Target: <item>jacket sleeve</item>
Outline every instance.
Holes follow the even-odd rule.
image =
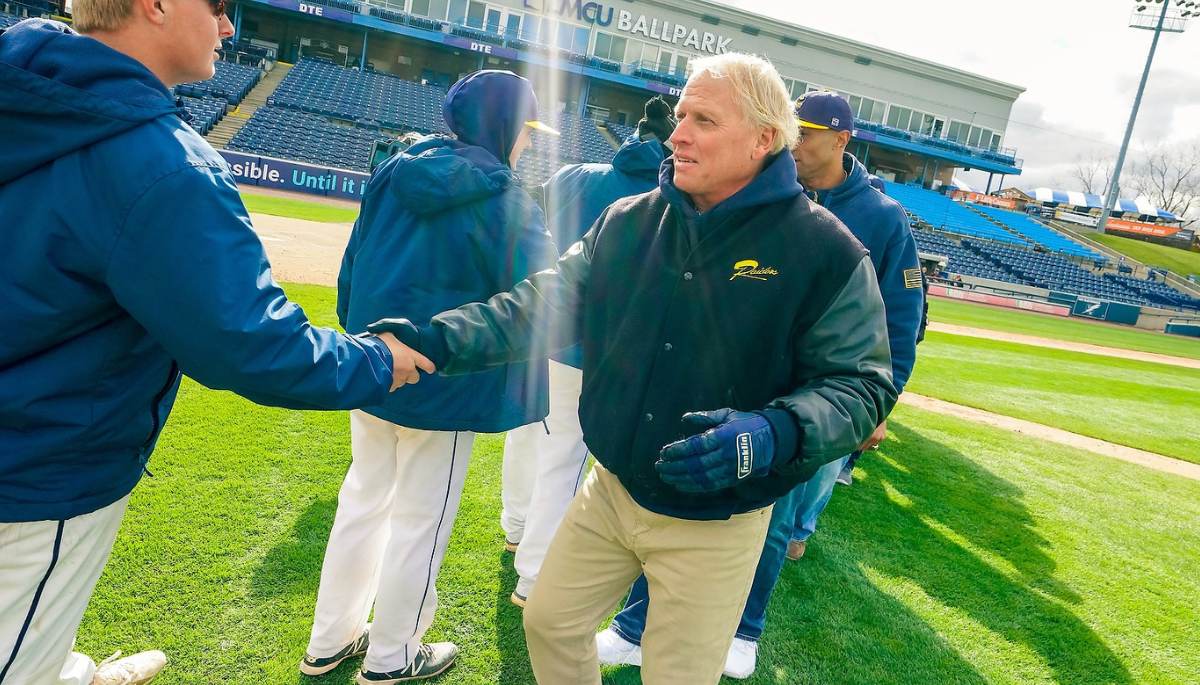
[[[777,455],[772,472],[781,481],[772,487],[786,492],[796,485],[809,479],[824,464],[854,451],[889,413],[898,398],[893,385],[884,310],[873,265],[869,257],[864,257],[822,315],[795,343],[793,365],[799,383],[794,393],[768,403],[766,414],[774,425],[780,420],[781,409],[794,421],[794,453]],[[779,448],[784,451],[790,448],[781,441]],[[786,435],[790,431],[786,428],[776,433]]]
[[[477,372],[496,365],[541,358],[580,342],[582,310],[590,273],[590,266],[597,233],[602,217],[588,234],[559,258],[554,268],[536,273],[517,284],[508,292],[497,294],[484,303],[470,303],[438,315],[421,331],[422,349],[425,353],[425,336],[434,335],[439,358],[434,359],[440,374],[450,376]],[[566,326],[553,324],[565,320],[573,321],[575,325]]]
[[[392,358],[385,345],[371,338],[352,337],[311,325],[301,308],[289,300],[273,279],[266,256],[230,176],[218,168],[190,167],[161,178],[132,204],[106,267],[106,280],[118,303],[135,318],[178,363],[183,372],[209,388],[231,390],[261,404],[304,409],[343,409],[381,404],[392,386]],[[189,206],[183,211],[169,210],[187,197]]]
[[[901,393],[911,374],[916,360],[917,333],[922,319],[924,300],[917,249],[906,217],[899,208],[878,271],[878,282],[885,308],[893,377],[897,393]]]

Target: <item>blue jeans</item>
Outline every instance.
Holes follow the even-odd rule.
[[[804,540],[815,530],[816,520],[829,501],[836,478],[849,457],[843,457],[822,467],[813,477],[777,501],[750,592],[736,635],[740,639],[757,642],[765,627],[766,609],[783,566],[791,539]],[[610,627],[627,641],[639,645],[645,627],[649,597],[646,579],[642,575],[634,583],[623,609],[614,619]]]

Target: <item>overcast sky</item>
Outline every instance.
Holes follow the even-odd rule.
[[[1093,150],[1116,157],[1154,32],[1129,28],[1134,0],[1008,0],[1002,3],[966,0],[948,3],[918,2],[911,0],[864,0],[818,3],[793,0],[724,0],[730,5],[1014,84],[1028,89],[1016,102],[1004,141],[1025,160],[1023,176],[1005,182],[1020,187],[1065,184],[1075,158]],[[1184,34],[1162,33],[1130,148],[1200,137],[1200,23],[1197,19]],[[962,174],[973,185],[986,184],[986,175]],[[1147,13],[1162,7],[1153,3]]]

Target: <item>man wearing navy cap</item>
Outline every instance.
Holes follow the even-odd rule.
[[[809,93],[797,103],[796,115],[801,137],[792,151],[799,180],[809,198],[830,210],[869,251],[885,307],[893,379],[898,393],[902,391],[915,362],[916,333],[921,320],[923,297],[916,247],[905,213],[901,206],[872,187],[866,169],[845,149],[852,135],[854,116],[847,101],[831,91]],[[756,668],[757,644],[765,623],[766,608],[785,558],[799,559],[814,528],[816,519],[827,503],[835,481],[848,456],[825,464],[813,477],[776,502],[768,534],[736,636],[726,657],[724,675],[739,679],[749,677]],[[644,577],[635,583],[623,611],[616,616],[610,627],[596,635],[602,665],[641,664],[641,640],[650,601]],[[874,449],[886,436],[886,422],[882,422],[859,450]]]
[[[393,394],[382,404],[351,413],[352,462],[339,495],[339,504],[325,556],[310,642],[300,670],[311,677],[327,673],[351,656],[366,653],[357,683],[388,685],[431,677],[451,667],[458,650],[453,643],[425,644],[422,639],[437,608],[436,578],[448,544],[476,432],[498,433],[541,419],[547,415],[547,366],[544,360],[501,365],[470,377],[428,376],[415,392]],[[337,313],[346,331],[363,332],[369,323],[401,311],[423,322],[441,311],[504,292],[529,275],[554,265],[557,255],[540,209],[520,186],[512,168],[531,141],[531,130],[557,133],[538,121],[537,101],[530,82],[508,71],[477,71],[461,79],[448,91],[443,107],[445,122],[458,137],[428,136],[379,166],[369,181],[339,275]]]

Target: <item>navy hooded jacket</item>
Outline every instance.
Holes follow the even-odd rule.
[[[391,355],[382,343],[315,328],[272,280],[269,265],[223,159],[181,119],[170,91],[142,64],[56,22],[28,19],[0,35],[0,319],[6,326],[0,341],[0,522],[65,519],[105,507],[128,494],[139,479],[175,399],[181,372],[212,388],[232,390],[260,403],[295,408],[347,408],[382,402],[391,386]]]
[[[843,164],[848,176],[842,184],[830,190],[813,193],[817,202],[831,211],[869,251],[878,279],[880,291],[885,305],[894,384],[898,393],[902,392],[915,364],[917,333],[922,319],[924,295],[917,249],[905,211],[896,201],[879,192],[870,185],[870,174],[850,153],[844,153]]]
[[[665,156],[663,147],[656,138],[642,141],[634,134],[618,150],[611,164],[577,164],[565,166],[543,185],[547,216],[547,224],[559,252],[564,252],[581,239],[608,206],[619,199],[652,191],[658,184],[659,168]],[[552,355],[555,360],[578,369],[582,369],[582,346],[575,346]]]
[[[380,165],[369,180],[361,211],[345,253],[338,283],[338,316],[345,330],[357,333],[379,319],[404,316],[421,325],[438,313],[466,303],[480,301],[507,290],[532,273],[553,266],[557,257],[541,211],[510,169],[485,148],[432,135]],[[382,405],[366,408],[367,413],[399,425],[417,429],[501,432],[545,418],[548,410],[546,361],[505,365],[468,377],[423,376],[418,384],[388,397]]]

